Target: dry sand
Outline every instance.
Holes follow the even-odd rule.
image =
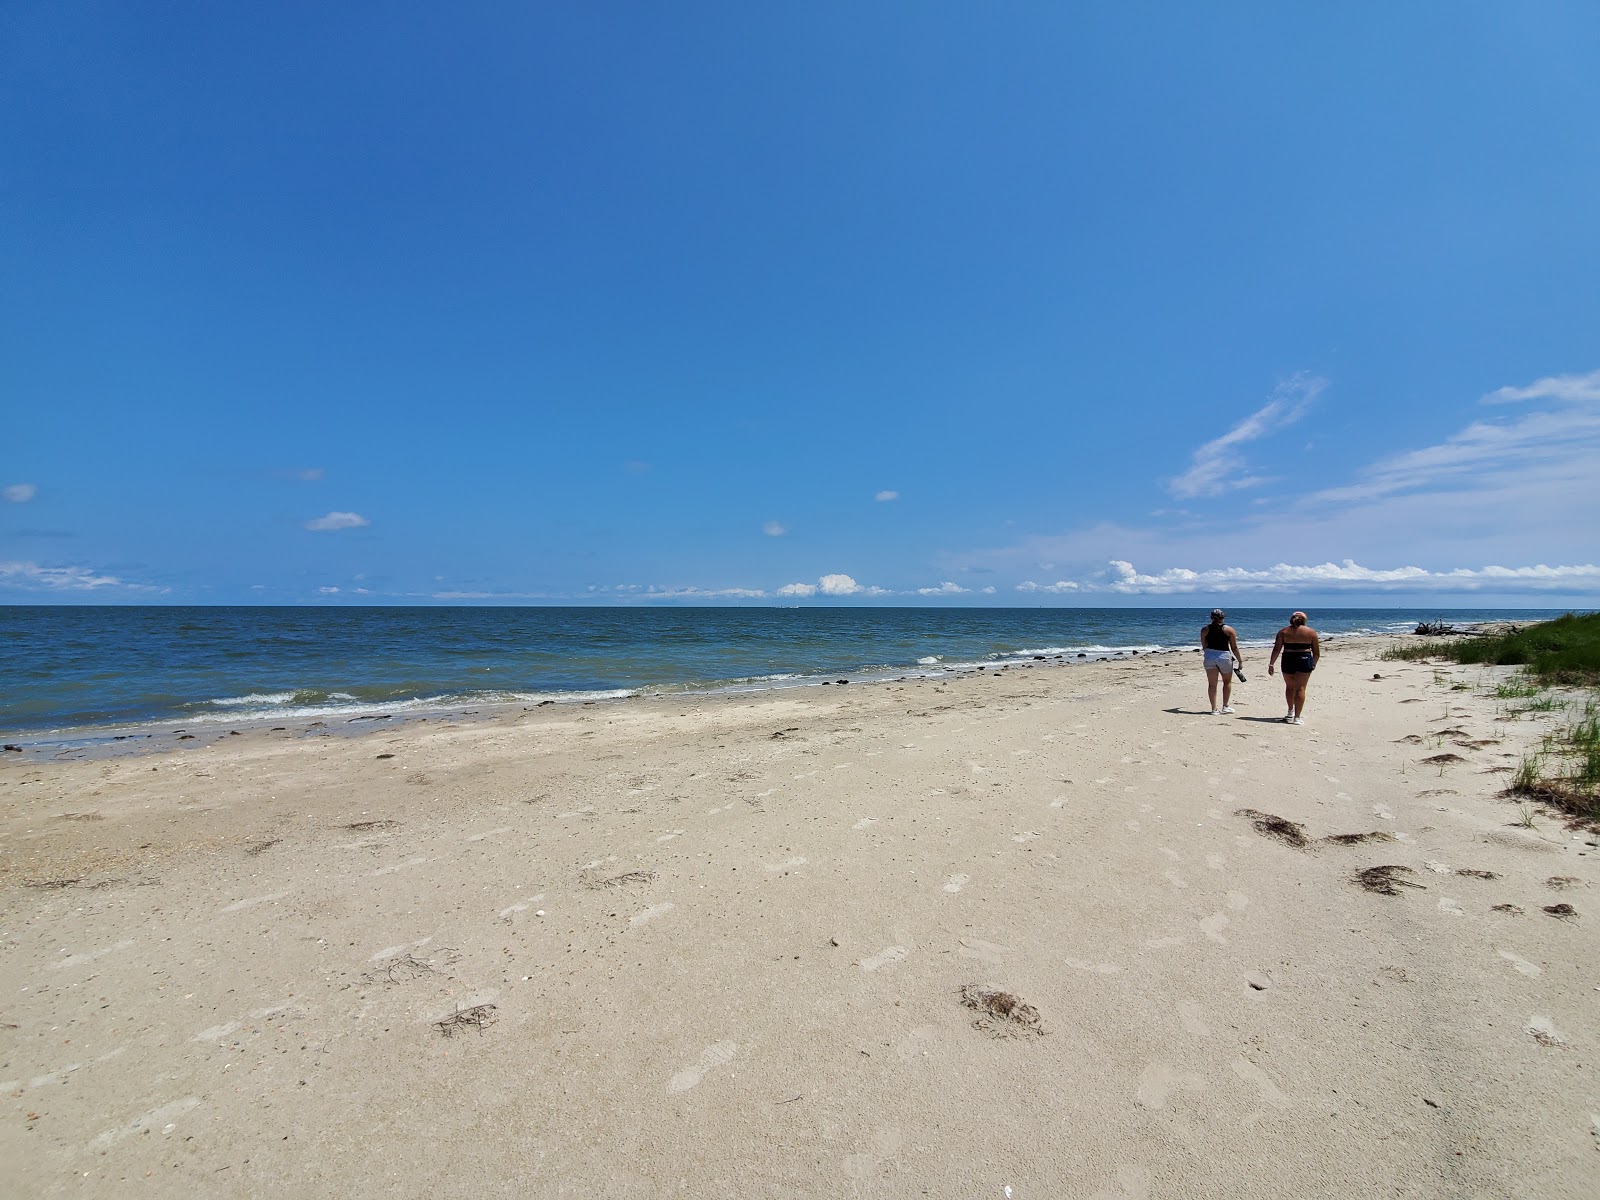
[[[1232,718],[1203,715],[1204,680],[1194,655],[734,698],[623,702],[383,729],[358,739],[258,732],[104,761],[0,762],[0,1072],[5,1099],[0,1186],[6,1196],[656,1196],[1213,1197],[1587,1197],[1600,1194],[1600,850],[1549,816],[1525,830],[1498,791],[1542,719],[1509,720],[1481,686],[1492,672],[1377,661],[1378,642],[1340,641],[1323,657],[1302,728],[1280,724],[1281,688],[1256,652]],[[1385,896],[1351,882],[1358,871],[1394,864],[1406,885]],[[1244,808],[1303,825],[1303,848],[1258,829]],[[1322,838],[1376,831],[1384,840],[1341,845]]]

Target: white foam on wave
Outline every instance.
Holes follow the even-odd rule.
[[[918,665],[935,665],[941,661],[941,656],[928,656],[917,659]]]
[[[257,708],[276,705],[283,705],[291,702],[297,693],[293,691],[269,693],[252,693],[240,696],[213,698],[203,702],[221,708]]]

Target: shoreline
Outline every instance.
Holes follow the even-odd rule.
[[[383,724],[392,729],[411,724],[478,717],[497,719],[543,707],[593,706],[627,701],[690,700],[763,695],[845,684],[866,687],[920,680],[942,680],[990,671],[1028,667],[1082,667],[1107,662],[1128,662],[1200,653],[1195,647],[1152,647],[1064,651],[1048,654],[1026,651],[984,662],[965,661],[851,672],[774,677],[764,687],[746,679],[648,688],[540,694],[540,699],[432,701],[415,699],[394,704],[341,705],[290,716],[285,712],[253,711],[246,714],[192,713],[186,718],[107,723],[0,733],[0,763],[157,753],[183,748],[185,741],[204,742],[264,732],[287,732],[297,736],[356,736]],[[1409,637],[1399,633],[1343,633],[1323,638],[1326,646],[1345,641]],[[1241,640],[1241,649],[1269,651],[1273,639]]]
[[[1525,829],[1500,787],[1555,717],[1508,714],[1491,691],[1506,669],[1382,661],[1373,640],[1340,639],[1312,679],[1307,726],[1279,722],[1281,687],[1262,670],[1235,688],[1235,717],[1210,717],[1199,663],[1171,655],[1097,663],[1092,671],[1007,670],[882,685],[543,708],[502,718],[408,723],[361,737],[232,736],[197,753],[20,763],[0,772],[0,996],[1,1151],[28,1196],[119,1197],[147,1177],[173,1196],[547,1194],[773,1196],[1159,1195],[1584,1196],[1599,1178],[1592,1061],[1600,1046],[1600,845],[1544,816]],[[1017,996],[1039,1019],[1012,1023],[963,1003],[987,991]],[[1381,867],[1394,895],[1358,883]]]

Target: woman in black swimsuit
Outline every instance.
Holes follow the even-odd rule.
[[[1320,657],[1320,639],[1316,631],[1307,624],[1305,612],[1296,611],[1290,618],[1290,625],[1278,630],[1268,667],[1269,676],[1274,673],[1274,667],[1281,655],[1287,707],[1284,723],[1303,724],[1302,714],[1309,675],[1314,669]]]

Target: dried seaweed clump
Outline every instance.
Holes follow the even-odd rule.
[[[1043,1036],[1045,1032],[1038,1010],[1011,993],[982,987],[976,984],[967,984],[962,987],[959,994],[961,1003],[978,1014],[973,1022],[974,1027],[996,1037],[1020,1037]]]
[[[1571,904],[1561,903],[1543,907],[1542,911],[1552,916],[1562,919],[1572,919],[1578,915],[1577,911]]]
[[[1422,759],[1422,763],[1429,765],[1441,766],[1459,763],[1466,761],[1462,756],[1448,752],[1435,755]]]
[[[1325,837],[1322,841],[1337,845],[1352,845],[1367,842],[1392,842],[1396,840],[1393,835],[1383,831],[1371,831],[1369,832],[1332,835]]]
[[[496,1020],[495,1013],[496,1005],[487,1003],[459,1009],[449,1016],[433,1023],[443,1036],[452,1037],[470,1028],[476,1029],[479,1034]]]
[[[1455,875],[1486,880],[1493,880],[1498,878],[1497,874],[1493,872],[1485,870],[1468,868],[1459,868],[1455,870]]]
[[[1524,910],[1516,905],[1507,903],[1493,905],[1490,911],[1500,912],[1514,916],[1520,916],[1524,914]]]
[[[1425,886],[1399,877],[1400,875],[1414,873],[1411,868],[1401,865],[1380,865],[1365,869],[1354,874],[1353,881],[1366,890],[1378,894],[1392,896],[1399,895],[1398,888],[1402,887],[1425,890]]]
[[[1257,832],[1281,841],[1297,849],[1305,849],[1310,844],[1303,827],[1299,824],[1278,816],[1249,808],[1236,809],[1236,815],[1248,818]]]
[[[390,819],[378,819],[380,820],[361,821],[347,824],[343,827],[348,830],[360,832],[369,831],[395,829],[400,827],[400,822]]]

